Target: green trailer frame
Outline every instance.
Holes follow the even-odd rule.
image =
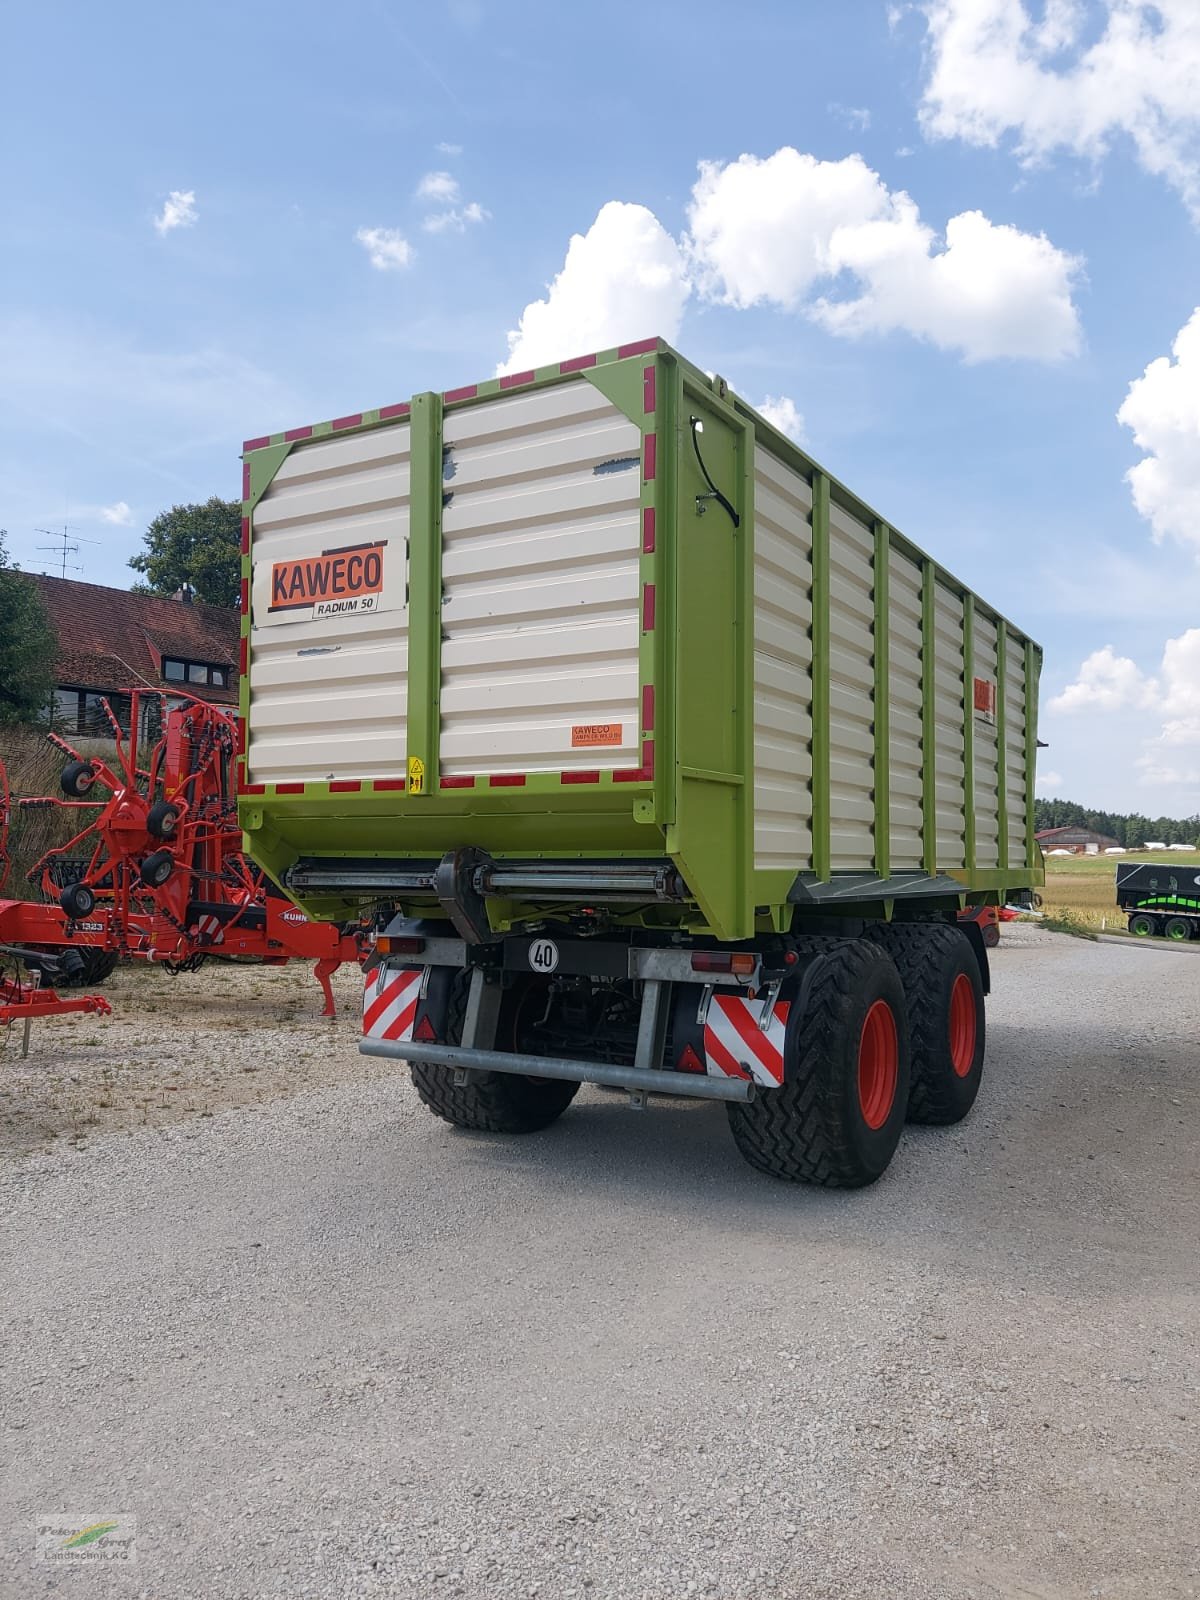
[[[300,861],[428,860],[469,844],[500,861],[670,861],[688,886],[680,906],[621,912],[620,918],[734,940],[790,929],[799,912],[890,918],[901,901],[943,911],[1043,881],[1032,823],[1040,649],[731,392],[656,339],[247,441],[243,455],[241,725],[246,729],[255,690],[249,613],[255,509],[288,454],[332,435],[410,424],[411,436],[409,663],[406,760],[420,785],[364,776],[349,782],[260,783],[241,757],[239,810],[247,851],[312,917],[341,919],[361,909],[361,894],[298,890],[288,876]],[[448,411],[505,395],[581,380],[594,385],[641,433],[641,766],[570,783],[561,772],[528,772],[515,781],[445,779],[439,771],[441,604],[442,421]],[[812,618],[811,862],[799,871],[760,871],[754,867],[754,458],[756,441],[812,483]],[[944,867],[937,857],[936,674],[923,671],[923,844],[920,870],[894,871],[889,797],[890,743],[887,552],[901,551],[921,569],[923,595],[922,644],[933,649],[935,583],[962,597],[965,651],[960,697],[964,770],[965,861]],[[873,529],[876,551],[874,681],[874,858],[866,872],[834,872],[831,862],[829,551],[832,506],[840,506]],[[970,707],[974,626],[983,615],[997,630],[998,860],[981,867],[976,846],[974,720]],[[1022,772],[1010,764],[1004,672],[1012,641],[1024,654]],[[1024,860],[1010,861],[1009,778],[1017,778],[1024,798]],[[487,912],[497,932],[539,913],[536,903],[492,898]],[[737,526],[712,491],[714,482],[739,507]],[[703,422],[703,466],[693,448],[694,420]]]

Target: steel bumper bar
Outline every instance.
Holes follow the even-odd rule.
[[[750,1080],[712,1077],[663,1070],[645,1069],[456,1046],[363,1038],[358,1046],[361,1054],[468,1071],[496,1071],[519,1075],[591,1083],[635,1091],[744,1103],[754,1100],[757,1086]]]

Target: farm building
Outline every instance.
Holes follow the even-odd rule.
[[[1119,847],[1119,841],[1111,837],[1077,825],[1071,825],[1041,831],[1035,836],[1044,853],[1055,851],[1066,851],[1072,854],[1100,853]]]
[[[109,728],[100,702],[107,697],[123,727],[127,721],[130,702],[118,692],[138,685],[169,692],[175,689],[216,704],[236,706],[238,693],[237,659],[239,612],[201,604],[185,594],[172,598],[144,595],[58,577],[29,574],[45,606],[57,641],[54,698],[54,722],[68,735],[108,736]]]

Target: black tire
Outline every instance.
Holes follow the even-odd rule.
[[[95,892],[88,886],[81,883],[74,883],[63,889],[59,897],[60,906],[69,919],[75,920],[88,916],[94,909],[96,902]]]
[[[159,850],[148,855],[141,864],[139,875],[142,883],[150,888],[158,888],[163,886],[171,876],[175,868],[175,860],[169,850]]]
[[[455,1086],[453,1068],[411,1063],[409,1073],[423,1103],[438,1116],[459,1129],[506,1134],[523,1134],[541,1131],[557,1120],[568,1108],[581,1086],[578,1082],[527,1077],[497,1072],[474,1072],[466,1085]],[[503,996],[497,1030],[498,1045],[515,1045],[521,1031],[522,1017],[526,1005],[537,991],[544,991],[545,981],[532,975],[519,981]],[[446,1036],[450,1043],[461,1039],[470,976],[464,973],[457,976],[449,997]]]
[[[87,795],[96,781],[96,773],[90,762],[75,760],[65,766],[60,777],[60,784],[64,794],[73,798],[81,798]]]
[[[753,1167],[781,1179],[838,1188],[859,1188],[877,1181],[890,1163],[903,1129],[910,1073],[909,1039],[902,984],[892,960],[879,945],[859,940],[837,942],[813,939],[809,948],[826,956],[813,978],[803,1015],[792,1012],[785,1035],[785,1079],[782,1089],[760,1092],[751,1104],[727,1104],[728,1122],[740,1152]],[[888,1059],[886,1094],[879,1098],[873,1070],[864,1087],[864,1058],[875,1059],[872,1041],[882,1027]]]
[[[1193,926],[1190,919],[1181,917],[1172,917],[1167,920],[1163,929],[1163,934],[1166,939],[1175,942],[1185,942],[1193,938]]]
[[[1139,937],[1151,937],[1156,936],[1159,930],[1158,925],[1158,919],[1146,913],[1135,913],[1128,918],[1128,928],[1130,933]]]
[[[946,1125],[960,1122],[973,1107],[981,1084],[986,1043],[985,1001],[979,967],[969,943],[957,927],[943,924],[875,924],[867,934],[893,957],[904,987],[912,1047],[912,1071],[908,1105],[908,1120],[923,1125]]]
[[[986,948],[991,949],[998,947],[1001,941],[1001,937],[999,924],[993,922],[985,925],[982,929],[982,939]]]
[[[159,801],[152,806],[147,814],[146,825],[147,832],[156,838],[169,839],[174,837],[180,817],[180,808],[170,802]]]
[[[90,988],[101,984],[112,974],[118,963],[118,953],[99,948],[81,949],[80,953],[84,958],[84,972],[82,977],[77,980],[76,986]]]

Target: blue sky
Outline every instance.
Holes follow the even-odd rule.
[[[1045,645],[1043,789],[1093,804],[1171,813],[1200,811],[1200,320],[1186,339],[1200,296],[1200,24],[1190,0],[932,0],[914,5],[806,0],[748,6],[476,0],[266,4],[10,9],[6,25],[3,294],[0,298],[0,515],[14,559],[30,570],[55,570],[38,528],[74,527],[87,580],[124,586],[146,522],[171,503],[238,493],[242,438],[485,377],[510,357],[520,364],[660,332],[755,403],[771,398],[818,459]],[[1117,421],[1131,385],[1159,362]]]

